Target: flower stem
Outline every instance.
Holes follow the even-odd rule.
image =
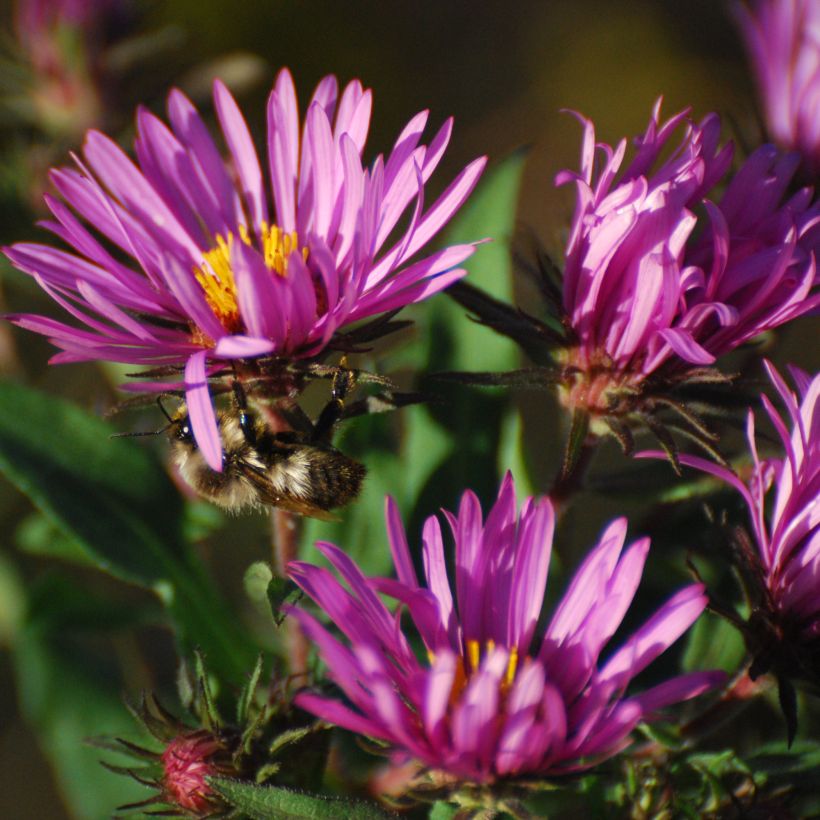
[[[583,480],[590,465],[597,443],[597,438],[593,435],[587,435],[580,445],[571,461],[563,463],[557,474],[548,493],[551,500],[559,517],[566,511],[572,498],[583,486]]]
[[[271,534],[272,564],[275,574],[281,577],[286,577],[288,563],[298,557],[301,530],[300,521],[296,515],[288,511],[277,508],[271,508]],[[284,623],[286,651],[289,669],[292,675],[303,675],[307,670],[309,646],[305,636],[293,618],[286,618]]]
[[[271,511],[271,562],[275,575],[286,579],[288,562],[298,558],[301,532],[301,519],[292,512],[272,506]],[[284,622],[286,657],[290,673],[294,675],[301,675],[307,672],[309,645],[305,636],[294,619],[288,618]],[[261,408],[271,429],[274,433],[288,430],[289,426],[284,418],[268,403]]]

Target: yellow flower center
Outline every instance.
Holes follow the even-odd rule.
[[[225,329],[231,333],[241,331],[242,325],[238,304],[236,284],[231,262],[231,252],[235,237],[233,231],[224,236],[216,235],[216,247],[204,253],[205,264],[194,268],[194,275],[202,288],[207,302]],[[297,232],[285,233],[277,225],[269,226],[263,223],[259,236],[264,262],[268,270],[283,277],[287,275],[287,265],[290,254],[299,247]],[[238,231],[239,239],[249,247],[254,243],[245,225],[240,225]],[[303,259],[307,260],[308,251],[306,247],[301,249]]]
[[[496,645],[493,640],[486,641],[482,651],[482,647],[478,640],[473,639],[466,641],[466,653],[458,659],[458,664],[450,696],[450,702],[453,703],[458,700],[472,676],[478,671],[483,657],[492,652]],[[508,648],[509,655],[504,676],[500,682],[500,692],[502,697],[506,696],[514,681],[519,668],[519,657],[518,648],[514,646]],[[427,653],[432,664],[435,657],[433,653]],[[530,659],[525,658],[525,663]]]

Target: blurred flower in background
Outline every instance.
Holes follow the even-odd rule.
[[[86,129],[99,122],[102,102],[96,80],[97,63],[103,43],[107,19],[117,15],[125,0],[18,0],[15,9],[15,31],[20,48],[31,72],[25,101],[31,108],[29,116],[44,132],[61,137],[79,138]]]
[[[816,180],[820,169],[820,2],[816,0],[755,0],[749,3],[735,3],[734,8],[750,59],[762,101],[767,130],[771,138],[782,147],[800,152],[807,175]]]
[[[693,625],[707,603],[701,584],[693,584],[676,593],[601,666],[598,659],[626,614],[639,585],[650,543],[643,538],[624,550],[626,519],[614,520],[582,563],[544,633],[537,633],[550,562],[555,516],[550,500],[528,498],[517,513],[514,481],[508,473],[485,521],[477,498],[470,490],[463,495],[458,514],[445,513],[455,540],[454,591],[449,584],[442,531],[435,515],[425,522],[422,548],[427,587],[419,585],[396,504],[387,499],[387,530],[398,580],[368,579],[340,549],[327,543],[318,546],[350,588],[343,586],[329,570],[301,562],[290,563],[291,578],[321,607],[350,643],[339,642],[305,609],[290,610],[324,657],[329,677],[342,688],[351,705],[308,691],[296,697],[297,705],[347,729],[388,742],[399,758],[411,758],[462,781],[482,783],[524,775],[551,776],[580,771],[626,748],[632,728],[667,705],[691,698],[719,683],[723,673],[699,672],[676,677],[631,696],[624,695],[629,682]],[[429,663],[419,662],[395,614],[386,608],[376,593],[386,594],[405,606],[423,641]]]
[[[169,126],[143,108],[137,113],[136,165],[111,139],[96,131],[89,132],[78,167],[54,170],[50,178],[65,201],[46,196],[54,218],[44,224],[76,252],[23,242],[4,250],[14,266],[29,274],[85,328],[29,314],[10,317],[16,324],[49,337],[63,351],[52,359],[54,363],[101,359],[143,365],[183,367],[194,434],[210,465],[220,468],[221,447],[213,409],[207,397],[207,375],[226,361],[268,356],[303,359],[321,355],[341,327],[424,299],[465,275],[459,265],[474,252],[474,244],[455,245],[414,261],[419,251],[438,233],[468,197],[485,164],[484,157],[471,162],[432,205],[424,207],[424,186],[445,154],[453,123],[448,119],[427,146],[420,143],[428,112],[416,114],[399,136],[390,155],[365,168],[361,158],[370,122],[372,95],[354,80],[339,95],[336,78],[328,76],[319,84],[309,104],[301,134],[295,89],[289,72],[280,72],[267,106],[268,175],[264,174],[246,122],[228,88],[217,80],[213,100],[231,162],[227,165],[196,109],[183,93],[174,89],[168,99]],[[134,389],[166,390],[168,383],[146,382],[129,385]],[[128,265],[117,259],[117,250],[130,257]],[[396,227],[409,209],[409,223]]]

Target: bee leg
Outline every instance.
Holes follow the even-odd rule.
[[[313,437],[314,441],[329,441],[334,427],[341,418],[344,412],[346,398],[355,385],[356,379],[354,371],[344,367],[345,359],[341,366],[337,369],[333,377],[331,399],[324,407],[314,426]]]
[[[257,442],[257,436],[253,418],[248,411],[247,396],[244,389],[239,381],[234,379],[231,386],[239,413],[239,425],[246,440],[250,446],[255,446]]]

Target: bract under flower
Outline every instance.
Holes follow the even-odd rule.
[[[690,585],[675,595],[602,664],[599,658],[626,613],[639,583],[650,542],[642,538],[624,551],[626,520],[613,521],[580,567],[543,633],[536,631],[547,581],[555,515],[550,501],[528,498],[517,513],[513,478],[508,474],[485,521],[475,494],[465,492],[457,515],[445,514],[456,543],[454,585],[448,579],[442,533],[437,517],[428,518],[422,535],[426,586],[419,585],[397,508],[390,498],[386,508],[387,528],[398,580],[368,579],[342,551],[328,543],[317,545],[350,588],[344,587],[330,571],[301,562],[290,563],[290,576],[328,615],[348,640],[342,643],[303,608],[289,609],[322,654],[331,678],[343,689],[350,705],[308,691],[298,696],[296,704],[328,721],[389,743],[397,756],[409,757],[463,781],[483,783],[520,776],[553,776],[586,768],[626,747],[633,727],[665,706],[695,696],[721,681],[721,673],[704,672],[677,677],[635,695],[625,696],[627,684],[693,624],[707,603],[701,585]],[[428,662],[417,659],[396,615],[386,608],[376,593],[385,593],[405,606],[423,641]]]
[[[89,131],[78,167],[53,170],[52,180],[63,199],[46,198],[54,218],[43,225],[72,247],[70,252],[41,244],[20,243],[4,250],[14,265],[31,276],[85,328],[34,315],[10,316],[14,323],[49,337],[62,350],[52,362],[104,359],[135,364],[184,366],[188,393],[207,390],[206,376],[223,361],[270,355],[304,359],[321,354],[338,330],[354,322],[422,300],[465,275],[459,265],[474,252],[474,244],[453,245],[413,262],[419,251],[438,233],[470,194],[486,162],[482,157],[466,167],[430,207],[424,208],[424,186],[440,162],[449,141],[453,122],[448,119],[428,145],[420,144],[428,112],[417,114],[400,134],[387,158],[379,156],[368,169],[361,164],[372,105],[372,93],[353,80],[339,96],[335,77],[325,77],[314,92],[301,128],[294,84],[287,70],[281,71],[267,105],[267,172],[263,170],[246,122],[228,89],[218,80],[214,86],[214,104],[229,157],[228,165],[193,104],[177,89],[168,98],[169,126],[144,108],[137,113],[136,164],[111,139],[96,131]],[[196,439],[214,469],[221,469],[220,444],[210,400],[193,421]],[[162,390],[162,385],[142,384],[138,388]],[[409,210],[409,222],[398,224]]]

